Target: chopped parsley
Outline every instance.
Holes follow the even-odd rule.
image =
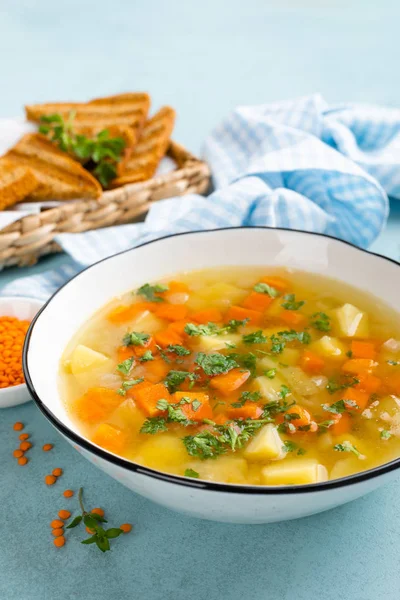
[[[153,435],[162,432],[164,432],[168,430],[165,418],[161,417],[148,417],[140,429],[140,433],[149,434]]]
[[[258,402],[261,398],[262,397],[260,392],[256,391],[252,392],[248,391],[243,391],[245,392],[242,392],[240,397],[238,401],[231,404],[232,407],[236,408],[240,408],[248,401],[254,402]]]
[[[387,359],[387,364],[388,364],[392,366],[396,366],[400,365],[400,361],[388,360]]]
[[[145,297],[148,302],[164,302],[164,298],[155,295],[158,293],[162,293],[168,291],[169,287],[166,285],[159,284],[151,285],[146,283],[137,290],[137,294]]]
[[[353,380],[342,383],[335,382],[334,380],[329,380],[326,386],[327,391],[331,394],[333,394],[337,392],[338,391],[352,387],[356,385],[361,382],[356,377],[352,377],[352,379]]]
[[[191,354],[191,351],[187,349],[181,345],[170,345],[166,348],[168,352],[177,354],[179,356],[186,356]]]
[[[140,346],[145,346],[146,342],[150,339],[150,335],[145,333],[139,332],[130,332],[132,333],[127,333],[123,338],[123,344],[127,346],[131,345]]]
[[[280,305],[287,310],[291,310],[295,311],[300,309],[305,303],[304,301],[296,301],[295,294],[287,294],[282,298],[286,301]]]
[[[198,478],[200,477],[199,473],[194,470],[190,468],[187,468],[184,473],[184,476],[187,477],[194,478]]]
[[[119,389],[117,389],[117,393],[122,396],[125,396],[127,391],[134,386],[144,381],[144,378],[139,378],[135,379],[129,380],[124,381]]]
[[[225,326],[221,327],[214,323],[210,322],[207,324],[201,324],[197,325],[193,323],[187,323],[184,330],[187,335],[194,336],[199,336],[206,335],[204,336],[218,335],[235,332],[239,329],[237,328],[244,326],[248,321],[248,319],[240,320],[233,319],[228,322]]]
[[[295,442],[287,440],[285,442],[284,440],[283,448],[286,453],[293,452],[298,448],[298,446]]]
[[[225,446],[209,431],[203,431],[193,435],[185,436],[182,440],[189,455],[199,458],[202,460],[214,458],[226,452]]]
[[[330,405],[328,404],[323,404],[322,409],[333,414],[341,414],[350,408],[354,408],[356,409],[359,407],[355,401],[348,399],[342,399]]]
[[[141,361],[139,362],[146,362],[154,360],[154,357],[151,350],[147,350],[139,360]]]
[[[291,391],[289,387],[284,384],[282,384],[281,387],[281,389],[279,393],[279,397],[283,400],[285,400],[286,396],[290,395],[291,393]]]
[[[218,353],[207,354],[201,352],[197,355],[196,362],[203,370],[207,375],[212,376],[226,373],[232,369],[238,367],[238,363],[232,358]]]
[[[265,372],[265,376],[270,379],[272,379],[276,376],[277,370],[276,368],[271,368],[273,369],[270,369]]]
[[[345,441],[341,444],[337,444],[334,446],[334,450],[340,452],[350,452],[354,454],[358,457],[362,456],[355,446],[348,441]]]
[[[390,437],[393,435],[387,430],[382,430],[380,436],[381,439],[385,440],[390,439]]]
[[[125,360],[117,365],[117,370],[124,375],[128,375],[131,369],[135,362],[135,359],[136,358],[132,357]]]
[[[165,378],[165,383],[170,393],[174,393],[179,386],[188,378],[193,385],[196,379],[197,379],[197,375],[195,373],[184,371],[175,370],[171,370],[167,375],[166,380]]]
[[[259,330],[252,333],[245,335],[243,335],[242,339],[245,344],[257,344],[266,343],[267,341],[267,337],[263,334],[262,330]]]
[[[353,357],[353,353],[352,350],[348,350],[346,353],[346,356],[351,359]]]
[[[267,284],[262,282],[260,282],[255,285],[253,289],[255,292],[269,295],[273,298],[274,298],[280,295],[279,294],[278,290]]]
[[[333,420],[325,420],[319,423],[318,424],[319,431],[320,430],[324,431],[330,428],[336,422]]]
[[[274,354],[278,354],[282,353],[285,347],[287,342],[298,341],[303,344],[309,344],[311,341],[311,337],[309,333],[305,331],[301,332],[296,332],[294,329],[289,331],[284,331],[273,334],[270,338],[272,343],[271,348],[271,352]]]
[[[176,404],[172,404],[164,399],[160,399],[156,405],[157,409],[163,412],[167,412],[167,422],[175,422],[186,425],[192,424],[191,423],[181,410],[180,405],[187,403],[187,401]]]
[[[315,312],[311,317],[311,322],[310,322],[313,327],[321,331],[326,332],[330,331],[331,329],[331,324],[329,316],[326,313],[322,312]]]

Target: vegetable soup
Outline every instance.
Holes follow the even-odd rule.
[[[248,267],[212,269],[185,273],[162,281],[146,284],[109,303],[82,328],[66,348],[60,367],[60,389],[68,411],[81,433],[100,447],[134,462],[164,472],[212,481],[256,485],[308,484],[347,476],[389,461],[400,456],[400,316],[374,297],[329,278],[298,271]]]

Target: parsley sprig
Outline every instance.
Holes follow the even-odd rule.
[[[253,288],[254,291],[258,293],[266,294],[273,298],[279,296],[279,291],[273,287],[265,283],[261,282],[256,284]]]
[[[207,324],[201,324],[187,323],[184,330],[186,334],[193,337],[198,336],[206,336],[219,335],[236,332],[239,328],[246,325],[249,319],[237,320],[232,318],[224,327],[220,327],[215,323],[210,322]]]
[[[284,309],[288,310],[292,310],[295,311],[300,309],[305,303],[305,301],[296,301],[295,294],[287,294],[282,298],[286,301],[281,304],[281,305]]]
[[[104,529],[101,523],[107,523],[107,519],[96,513],[86,511],[83,504],[83,488],[81,487],[78,494],[78,498],[81,510],[81,514],[74,518],[70,524],[65,529],[69,529],[75,528],[83,522],[86,527],[95,532],[91,537],[84,540],[81,543],[86,545],[95,543],[98,548],[103,552],[110,551],[110,540],[118,537],[125,532],[119,528],[114,528]]]
[[[326,313],[322,312],[316,312],[318,313],[314,313],[311,317],[311,321],[310,322],[313,327],[321,331],[326,332],[330,331],[331,329],[331,322],[329,317]]]
[[[68,153],[84,163],[85,165],[99,181],[103,187],[107,187],[117,174],[117,164],[121,160],[126,143],[122,137],[111,137],[107,129],[101,131],[92,138],[87,137],[83,135],[75,133],[73,129],[74,113],[72,110],[66,122],[60,114],[43,115],[40,120],[39,132],[45,135],[63,151]]]
[[[167,285],[159,284],[151,285],[147,283],[139,288],[136,293],[143,296],[149,302],[159,303],[166,301],[162,297],[155,295],[165,292],[169,290],[169,288]]]

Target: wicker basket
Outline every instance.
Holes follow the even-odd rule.
[[[164,175],[160,175],[144,182],[128,185],[105,192],[98,200],[84,200],[67,202],[61,206],[45,210],[38,214],[26,216],[6,227],[0,230],[0,268],[11,266],[27,266],[35,264],[39,257],[62,250],[53,238],[60,233],[73,233],[141,220],[153,202],[170,197],[194,193],[206,193],[210,183],[210,172],[206,163],[198,159],[177,143],[171,142],[167,154],[177,165],[177,169]]]

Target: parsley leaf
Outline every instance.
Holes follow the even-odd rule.
[[[311,325],[315,328],[321,331],[327,332],[331,330],[331,324],[329,316],[326,313],[322,312],[315,312],[311,317]]]
[[[350,452],[354,453],[357,457],[361,457],[362,456],[355,446],[348,441],[345,441],[341,444],[337,444],[333,447],[335,451],[344,452]]]
[[[330,405],[326,404],[322,405],[323,410],[335,414],[341,414],[350,408],[359,408],[356,402],[352,400],[348,399],[342,399]]]
[[[123,338],[123,344],[127,346],[132,345],[141,346],[145,346],[145,343],[149,340],[150,336],[149,334],[138,332],[130,332],[132,333],[127,333]]]
[[[400,365],[400,361],[388,360],[387,359],[386,363],[392,366],[396,366]]]
[[[171,370],[167,375],[165,382],[166,386],[167,386],[170,393],[174,393],[179,386],[188,378],[192,383],[197,379],[197,375],[195,373],[184,371],[175,370]]]
[[[128,375],[131,369],[135,362],[134,356],[125,360],[117,365],[117,370],[123,374]]]
[[[385,440],[389,439],[392,435],[389,430],[382,430],[380,436],[380,438]]]
[[[153,435],[158,433],[167,431],[168,429],[166,423],[166,419],[162,417],[150,417],[145,420],[140,430],[140,433],[149,434]]]
[[[156,405],[157,409],[163,412],[167,412],[167,418],[168,422],[176,422],[187,425],[191,423],[184,414],[178,404],[172,404],[168,402],[168,401],[164,399],[160,399]]]
[[[203,431],[194,435],[190,435],[183,438],[183,442],[189,455],[197,457],[203,460],[211,458],[215,458],[220,455],[225,453],[226,449],[222,443],[209,431]]]
[[[335,380],[329,380],[326,386],[327,391],[331,394],[333,394],[338,391],[352,387],[356,385],[360,382],[356,377],[352,377],[352,381],[347,381],[343,383],[339,383],[334,381]]]
[[[286,396],[291,394],[291,391],[289,387],[284,384],[282,384],[281,387],[281,389],[279,393],[279,397],[284,400],[285,400]]]
[[[285,442],[284,440],[283,448],[285,452],[292,452],[298,448],[298,446],[295,442],[287,440]]]
[[[151,350],[147,350],[139,360],[141,361],[139,362],[146,362],[154,360],[154,357]]]
[[[272,297],[274,298],[278,296],[279,296],[279,294],[278,290],[267,284],[262,282],[259,283],[258,283],[254,286],[253,290],[258,293],[267,294]]]
[[[318,424],[318,428],[321,430],[326,430],[330,428],[335,422],[334,420],[325,420],[319,423]]]
[[[123,382],[121,388],[117,389],[117,393],[122,396],[126,395],[127,390],[131,389],[132,387],[144,381],[144,378],[139,378],[137,379],[127,380]]]
[[[309,333],[305,331],[301,332],[296,332],[294,329],[289,331],[284,331],[273,334],[270,338],[272,344],[271,348],[271,352],[275,354],[279,354],[283,352],[287,342],[298,341],[303,344],[309,344],[311,341],[311,337]]]
[[[305,303],[304,301],[296,301],[295,296],[295,294],[287,294],[282,298],[286,301],[280,305],[287,310],[297,310],[301,308]]]
[[[245,392],[242,392],[240,397],[238,401],[230,404],[232,405],[231,406],[235,408],[241,408],[246,402],[247,401],[256,402],[260,400],[262,396],[260,392],[256,391],[252,392],[248,391],[243,391]]]
[[[238,363],[232,358],[218,353],[208,354],[200,352],[197,357],[195,362],[200,366],[207,375],[212,376],[226,373],[232,369],[238,367]]]
[[[243,335],[242,339],[245,344],[259,344],[267,342],[267,337],[263,334],[262,330],[259,330],[252,333],[245,335]]]
[[[265,372],[265,376],[269,378],[269,379],[273,379],[276,376],[277,370],[276,368],[272,368]]]
[[[198,325],[191,323],[187,323],[184,330],[187,335],[194,336],[200,336],[204,335],[207,336],[214,335],[218,332],[218,327],[215,323],[211,323]]]
[[[158,303],[166,301],[161,297],[155,295],[158,293],[162,293],[169,290],[169,286],[160,284],[151,285],[147,283],[138,289],[136,293],[145,297],[148,302],[154,302]]]
[[[198,478],[200,477],[199,473],[194,470],[190,468],[187,468],[184,473],[184,476],[187,477],[194,478]]]
[[[191,354],[191,351],[182,346],[183,345],[170,345],[166,348],[168,352],[177,354],[179,356],[186,356]]]

